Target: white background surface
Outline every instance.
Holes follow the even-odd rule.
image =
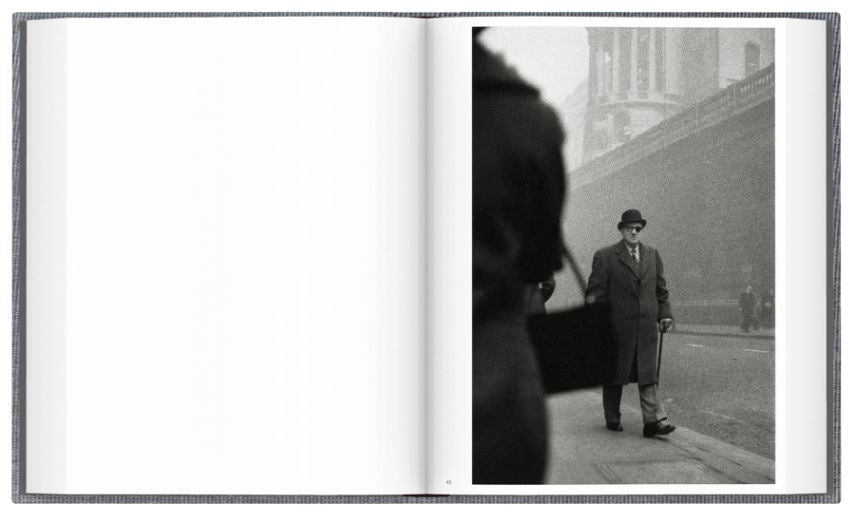
[[[28,133],[35,137],[47,129],[68,138],[66,162],[40,165],[54,144],[28,142],[30,234],[27,304],[28,348],[35,352],[27,365],[27,386],[39,387],[28,400],[37,413],[56,399],[58,421],[29,420],[28,450],[54,445],[42,430],[54,428],[57,454],[28,463],[28,490],[38,493],[417,493],[423,491],[424,421],[423,358],[424,216],[424,21],[413,19],[271,18],[80,19],[33,22],[27,38],[35,43],[61,30],[67,37],[44,55],[29,55],[34,66],[66,51],[66,82],[43,98],[30,89],[29,103],[41,106],[66,95],[66,128],[51,112],[28,121]],[[38,398],[44,386],[54,386],[63,396]],[[44,480],[65,461],[65,479]],[[56,376],[57,349],[65,354],[66,368]],[[37,357],[51,363],[46,371]]]
[[[143,506],[12,506],[7,496],[3,511],[16,515],[148,515],[153,511],[169,514],[213,515],[279,515],[283,512],[301,515],[377,515],[397,515],[401,510],[410,515],[427,515],[439,511],[462,515],[470,512],[494,515],[517,515],[520,511],[540,514],[561,515],[578,510],[555,506],[477,506],[435,507],[431,505],[398,507],[382,506],[294,506],[283,508],[272,506],[169,506],[154,508]],[[681,506],[642,505],[628,509],[623,506],[585,506],[582,510],[585,515],[607,515],[626,512],[635,515],[688,512],[700,515],[716,515],[723,511],[738,515],[767,511],[779,515],[798,515],[805,511],[810,513],[840,515],[850,511],[852,494],[848,484],[842,487],[842,505],[807,507],[795,505],[775,505],[771,508],[757,508],[753,505],[735,506]],[[434,11],[473,10],[525,10],[627,11],[636,8],[636,3],[628,0],[581,1],[572,3],[530,0],[521,5],[516,1],[506,0],[460,2],[435,0],[415,1],[405,4],[405,10]],[[842,14],[842,36],[849,31],[849,18],[853,13],[842,1],[817,0],[808,2],[718,0],[689,4],[696,11],[836,11]],[[63,2],[55,1],[19,1],[6,2],[4,11],[8,23],[4,25],[5,38],[0,38],[7,56],[11,56],[11,14],[16,11],[65,11],[74,10],[111,11],[119,8],[114,2],[98,1]],[[276,11],[323,10],[338,11],[357,8],[361,10],[403,10],[398,4],[389,0],[366,0],[355,4],[343,0],[307,1],[286,2],[256,1],[251,4],[252,9]],[[244,10],[249,7],[232,1],[179,1],[126,2],[121,4],[122,9],[149,11],[184,10],[213,11]],[[683,2],[652,0],[642,3],[645,9],[651,11],[681,11],[687,7]],[[6,182],[0,182],[0,209],[11,215],[11,175],[9,171]],[[842,415],[851,413],[851,384],[848,366],[842,384]],[[11,240],[10,236],[0,240],[0,262],[6,264],[6,271],[11,271]],[[850,52],[842,53],[842,99],[849,89]],[[850,306],[850,274],[842,279],[842,306]],[[0,354],[0,369],[7,377],[11,372],[10,359],[12,354]],[[0,426],[0,442],[11,443],[10,426]],[[7,89],[11,86],[10,66],[0,67]],[[0,146],[6,164],[11,164],[11,145]],[[11,102],[0,106],[6,120],[11,121]],[[9,317],[0,319],[0,329],[10,336]],[[10,142],[11,123],[2,126],[3,141]],[[842,105],[842,120],[850,120],[850,102]],[[0,478],[6,479],[5,486],[11,487],[11,469],[6,469]],[[842,198],[850,199],[849,181],[842,184]],[[10,276],[0,277],[0,284],[10,293]],[[842,453],[842,464],[850,465],[850,446]],[[0,457],[10,466],[10,448],[5,448]],[[842,260],[842,270],[851,271],[848,253]],[[843,331],[842,341],[850,342],[849,324]],[[848,220],[853,214],[849,209],[843,211],[842,220]],[[12,297],[6,296],[2,304],[10,303]],[[5,314],[11,315],[11,308],[6,306]],[[8,376],[6,386],[12,386]]]

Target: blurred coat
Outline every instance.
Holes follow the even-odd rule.
[[[640,265],[635,263],[624,243],[620,241],[616,244],[599,250],[595,253],[587,290],[587,301],[593,303],[610,303],[611,315],[617,347],[616,370],[609,384],[613,385],[637,382],[642,385],[657,383],[658,321],[672,316],[661,258],[655,249],[640,243]]]
[[[473,435],[473,482],[510,484],[541,483],[544,477],[547,451],[547,426],[543,387],[526,325],[531,288],[560,268],[564,249],[560,225],[565,183],[561,151],[563,133],[556,113],[539,99],[538,92],[498,58],[475,41],[473,47]]]

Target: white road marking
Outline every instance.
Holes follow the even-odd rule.
[[[686,343],[686,346],[697,348],[704,348],[705,346],[705,345],[689,343]]]
[[[698,411],[705,413],[718,417],[736,421],[740,420],[739,419],[723,414],[718,413],[705,409],[701,409]]]
[[[713,411],[705,409],[701,409],[697,411],[708,414],[725,419],[737,422],[741,425],[745,426],[750,427],[757,430],[766,431],[766,430],[760,427],[745,421],[728,415],[717,413]]]
[[[742,350],[747,352],[764,353],[769,353],[769,351],[765,350],[748,349],[744,349]]]

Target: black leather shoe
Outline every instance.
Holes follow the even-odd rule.
[[[667,423],[665,423],[661,420],[653,423],[648,424],[644,424],[643,431],[643,436],[647,438],[653,437],[657,435],[665,435],[670,433],[674,431],[676,427]]]
[[[606,426],[608,430],[615,431],[623,431],[623,427],[618,423],[606,423]]]

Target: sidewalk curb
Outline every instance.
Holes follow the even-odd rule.
[[[724,332],[702,331],[678,330],[670,330],[666,333],[672,334],[693,335],[706,335],[722,337],[756,339],[775,340],[775,335],[750,334],[746,333],[728,333]]]

